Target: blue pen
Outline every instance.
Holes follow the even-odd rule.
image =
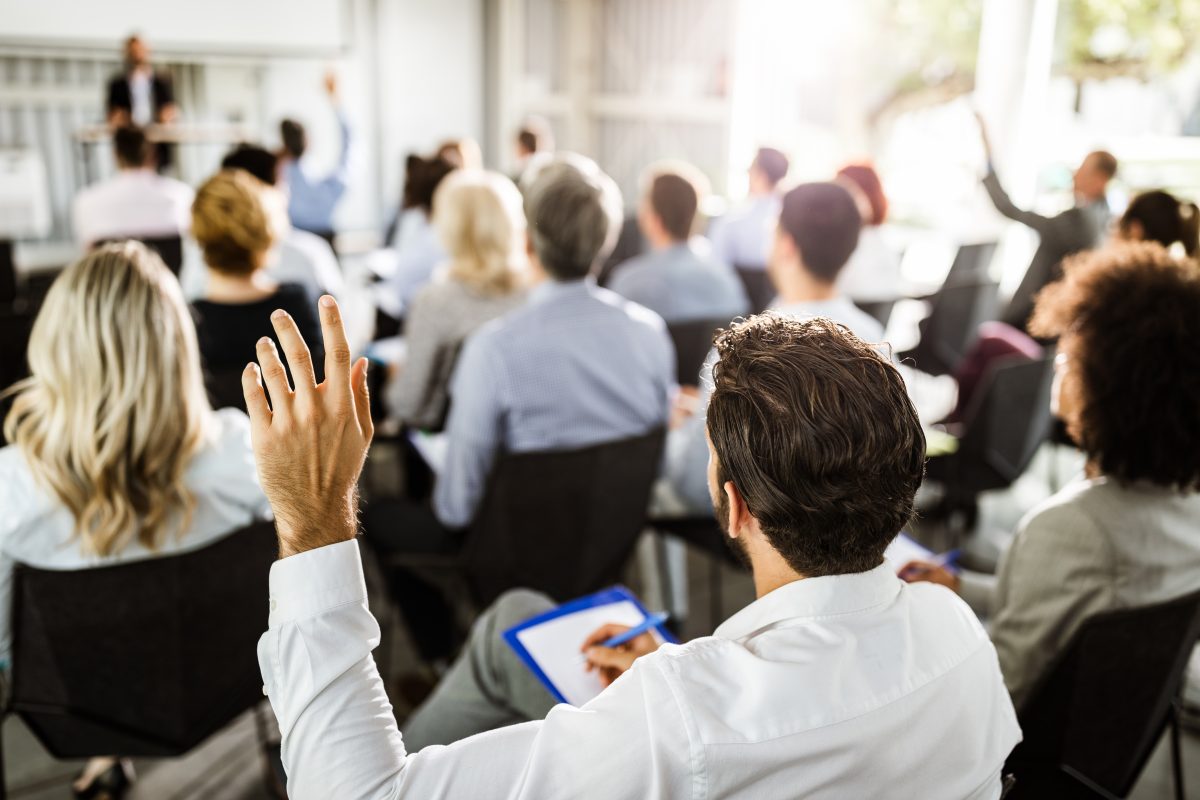
[[[620,634],[614,636],[596,646],[608,648],[613,648],[629,642],[641,635],[665,623],[669,618],[669,614],[665,612],[659,612],[648,616],[639,624]],[[586,655],[581,655],[578,660],[582,663],[587,661]]]
[[[961,555],[961,549],[955,548],[949,550],[933,559],[932,563],[936,565],[957,573],[956,563]]]

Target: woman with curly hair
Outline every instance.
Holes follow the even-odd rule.
[[[1087,618],[1110,610],[1149,605],[1200,590],[1200,354],[1200,263],[1174,258],[1158,244],[1127,244],[1081,255],[1066,264],[1064,278],[1039,294],[1030,327],[1035,335],[1060,338],[1052,403],[1087,460],[1083,479],[1064,488],[1024,517],[993,581],[974,574],[954,575],[933,565],[914,563],[903,570],[908,580],[929,580],[947,585],[990,614],[992,636],[1008,688],[1018,710],[1037,681]]]

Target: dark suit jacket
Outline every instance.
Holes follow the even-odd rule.
[[[1003,316],[1003,321],[1024,332],[1032,312],[1035,295],[1044,287],[1062,277],[1061,261],[1068,256],[1100,245],[1108,221],[1108,206],[1103,201],[1086,206],[1077,206],[1052,217],[1048,217],[1016,207],[1001,185],[994,171],[989,170],[984,185],[994,205],[1000,213],[1037,231],[1040,237],[1039,245],[1020,284]]]
[[[127,74],[120,74],[112,78],[108,84],[106,108],[109,113],[114,109],[122,109],[126,111],[132,111],[132,102],[131,91]],[[156,120],[162,108],[175,102],[172,84],[168,77],[155,72],[151,78],[151,96],[154,113]]]

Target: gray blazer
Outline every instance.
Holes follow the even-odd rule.
[[[1104,477],[1072,483],[1029,513],[1021,522],[1011,546],[1002,559],[989,601],[991,635],[1005,680],[1018,711],[1033,686],[1086,618],[1105,611],[1152,604],[1200,590],[1200,493],[1183,493],[1144,484],[1125,486]],[[964,576],[964,598],[972,591],[979,600],[980,582]]]
[[[1018,208],[1007,195],[994,171],[989,169],[984,185],[995,207],[1002,215],[1027,226],[1038,232],[1040,239],[1038,247],[1022,280],[1003,316],[1003,321],[1024,331],[1032,313],[1034,298],[1043,287],[1061,277],[1061,262],[1069,255],[1096,247],[1101,243],[1109,221],[1109,210],[1106,202],[1102,201],[1085,206],[1077,206],[1051,217]]]

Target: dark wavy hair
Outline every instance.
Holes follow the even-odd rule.
[[[1200,263],[1176,259],[1158,244],[1141,243],[1116,246],[1079,255],[1064,264],[1064,278],[1039,293],[1029,329],[1037,336],[1062,336],[1061,344],[1079,381],[1080,397],[1077,443],[1102,473],[1124,483],[1142,481],[1186,491],[1200,489],[1200,315]]]
[[[717,458],[718,483],[733,481],[769,541],[795,571],[807,577],[868,571],[881,563],[886,547],[913,517],[914,498],[924,474],[925,446],[923,431],[900,374],[891,362],[844,327],[823,318],[802,320],[763,313],[717,334],[716,344],[719,360],[713,369],[714,389],[707,412],[707,427]]]

